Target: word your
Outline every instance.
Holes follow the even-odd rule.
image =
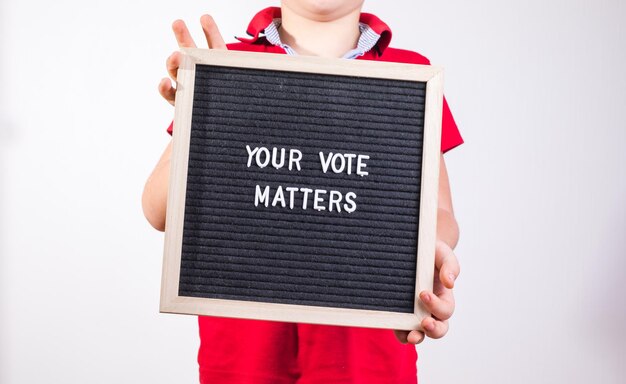
[[[296,198],[303,203],[297,204],[304,210],[311,206],[317,211],[342,212],[353,213],[357,207],[356,201],[357,195],[353,192],[342,193],[335,190],[314,189],[303,187],[285,187],[279,186],[272,192],[270,186],[262,187],[256,184],[254,206],[264,205],[266,207],[279,205],[284,208],[288,205],[291,210],[296,204]],[[272,167],[278,170],[285,167],[290,171],[301,171],[301,162],[303,155],[299,149],[272,148],[271,150],[265,147],[253,147],[246,145],[247,157],[247,167],[249,168],[255,165],[260,168]],[[348,175],[355,174],[362,177],[369,175],[364,169],[368,166],[364,161],[370,159],[369,155],[355,154],[330,153],[319,152],[319,158],[323,174],[330,172],[337,174],[344,173]]]
[[[271,160],[272,167],[279,169],[283,167],[285,163],[285,148],[280,148],[280,162],[278,162],[278,151],[276,147],[273,148],[270,157],[270,151],[264,147],[256,147],[253,149],[248,145],[246,145],[248,156],[247,166],[251,167],[253,157],[256,161],[256,165],[260,168],[264,168],[268,166]],[[302,153],[297,149],[289,149],[289,161],[288,170],[293,170],[292,166],[296,167],[299,172],[301,170],[300,161],[302,158]]]

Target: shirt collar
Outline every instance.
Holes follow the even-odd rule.
[[[359,56],[372,49],[380,56],[389,45],[392,35],[390,28],[384,22],[374,15],[363,12],[360,16],[360,24],[359,26],[361,33],[357,48],[347,53],[345,57],[353,58]],[[258,41],[261,33],[265,34],[267,41],[274,45],[280,46],[290,53],[286,45],[282,44],[277,33],[277,28],[280,24],[281,14],[281,9],[277,7],[268,7],[255,15],[251,21],[246,31],[250,38],[237,38],[238,40],[248,43],[254,43]]]

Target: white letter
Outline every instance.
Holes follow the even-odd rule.
[[[302,207],[305,211],[307,208],[307,206],[308,194],[314,190],[307,188],[300,188],[300,191],[304,194],[303,197],[303,203]]]
[[[320,159],[322,167],[323,173],[326,173],[328,169],[333,153],[331,151],[328,156],[328,157],[325,161],[323,152],[319,152]]]
[[[260,168],[264,168],[265,167],[269,164],[270,160],[270,154],[268,149],[264,147],[261,147],[257,153],[256,156],[256,160],[257,164]],[[265,155],[265,161],[261,162],[260,158],[262,153],[266,154]]]
[[[366,160],[370,158],[368,155],[360,155],[358,156],[357,165],[357,169],[356,173],[361,176],[365,176],[369,174],[368,173],[367,171],[362,171],[362,168],[364,168],[367,166],[363,161],[362,163],[362,159],[366,159]]]
[[[356,209],[356,204],[354,200],[357,196],[354,192],[350,192],[346,194],[346,202],[350,204],[344,204],[344,209],[349,213],[353,213]]]
[[[297,149],[290,149],[289,162],[289,169],[291,172],[292,168],[292,164],[295,163],[298,171],[300,171],[301,170],[300,163],[299,163],[302,158],[302,153]],[[297,153],[297,157],[293,155]]]
[[[352,159],[356,157],[356,155],[354,154],[344,154],[344,157],[348,159],[347,168],[347,174],[351,174],[352,163]]]
[[[265,206],[268,207],[269,201],[269,195],[270,187],[266,186],[264,191],[262,193],[259,185],[256,185],[255,198],[255,206],[259,206],[258,205],[260,201],[262,205],[264,201],[265,202]]]
[[[317,189],[315,190],[314,201],[314,209],[321,211],[327,209],[323,206],[320,206],[319,203],[323,203],[324,201],[323,197],[318,196],[321,194],[325,194],[328,192],[325,190],[321,190]]]
[[[341,154],[338,153],[333,156],[332,168],[334,173],[342,173],[345,167],[345,159],[342,154]],[[337,158],[340,158],[341,162],[341,167],[339,168],[337,168]]]
[[[282,186],[278,186],[274,198],[272,202],[272,206],[276,206],[276,204],[280,201],[282,207],[285,207],[286,205],[283,191]]]
[[[298,188],[292,187],[287,187],[285,188],[290,194],[290,204],[289,202],[290,209],[293,209],[294,207],[294,192],[298,192]]]
[[[333,204],[337,205],[336,206],[337,212],[341,212],[340,203],[342,199],[342,193],[338,191],[332,190],[330,191],[329,202],[329,211],[332,212],[333,210]]]
[[[252,158],[257,151],[258,151],[258,147],[254,147],[256,148],[252,151],[249,145],[246,145],[246,147],[249,157],[248,155],[247,167],[249,167],[251,166]]]
[[[281,158],[280,164],[277,164],[276,160],[277,156],[277,149],[275,146],[272,151],[272,166],[277,169],[279,169],[283,167],[285,160],[285,149],[281,148]]]

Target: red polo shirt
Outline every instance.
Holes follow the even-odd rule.
[[[385,330],[231,319],[200,316],[199,320],[200,346],[198,357],[201,383],[307,384],[311,383],[330,384],[336,383],[391,384],[417,383],[416,361],[417,355],[414,346],[399,343],[391,330]],[[389,47],[392,34],[388,26],[374,15],[363,13],[359,21],[370,26],[380,37],[375,47],[357,59],[430,65],[428,59],[415,52]],[[273,45],[261,34],[268,25],[281,16],[280,8],[271,7],[258,12],[247,27],[248,38],[238,38],[239,42],[227,45],[229,50],[248,51],[284,54],[284,49]],[[463,143],[447,103],[444,98],[441,151],[445,152]],[[172,133],[172,124],[167,131]]]

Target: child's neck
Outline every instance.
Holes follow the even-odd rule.
[[[292,48],[300,55],[328,57],[341,57],[349,51],[356,48],[360,36],[359,25],[360,9],[357,9],[350,13],[337,19],[325,21],[311,19],[297,13],[287,7],[282,6],[282,22],[279,32],[282,43],[289,45]]]

